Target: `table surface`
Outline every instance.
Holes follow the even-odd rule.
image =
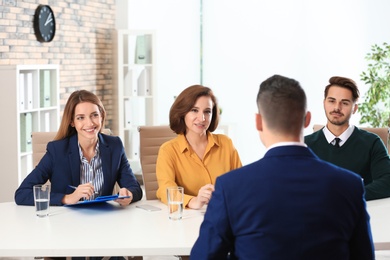
[[[0,224],[0,256],[7,257],[56,256],[101,256],[182,255],[189,255],[192,247],[198,236],[199,228],[204,216],[205,209],[199,210],[193,210],[185,209],[183,219],[178,221],[169,220],[166,205],[156,200],[143,200],[126,207],[120,207],[114,202],[73,207],[51,207],[49,217],[41,218],[35,216],[35,208],[30,206],[17,206],[14,202],[0,203],[0,212],[2,212]],[[367,202],[367,206],[371,219],[371,225],[374,242],[377,250],[390,250],[390,199],[390,198]],[[135,207],[144,204],[153,205],[159,207],[160,211],[148,211]]]
[[[168,218],[167,205],[155,200],[142,200],[124,208],[113,202],[71,207],[51,207],[49,216],[41,219],[35,215],[35,207],[29,206],[17,206],[14,202],[0,203],[0,212],[2,212],[0,224],[0,256],[16,256],[20,257],[35,256],[122,256],[163,255],[188,255],[198,235],[200,225],[204,216],[205,209],[197,210],[184,209],[183,220],[173,221]],[[159,211],[148,211],[135,207],[144,204],[153,205],[162,209]]]
[[[386,199],[373,200],[367,202],[367,209],[370,215],[370,221],[372,232],[372,234],[376,250],[390,250],[390,222],[389,224],[390,218],[390,198],[384,198]]]

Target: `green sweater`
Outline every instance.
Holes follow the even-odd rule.
[[[319,158],[332,163],[336,165],[350,170],[360,175],[364,180],[366,192],[365,196],[367,200],[379,199],[381,198],[390,197],[390,159],[387,150],[382,141],[377,135],[355,127],[353,133],[341,147],[337,148],[333,145],[328,143],[322,130],[317,131],[312,134],[305,136],[305,142]]]

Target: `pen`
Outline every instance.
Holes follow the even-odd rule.
[[[70,185],[67,186],[73,189],[77,189],[77,187]],[[94,194],[99,194],[99,193],[95,191]]]

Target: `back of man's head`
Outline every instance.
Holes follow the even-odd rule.
[[[280,134],[290,134],[299,135],[304,127],[307,102],[305,93],[297,80],[278,75],[274,75],[261,83],[257,98],[257,103],[259,112],[270,130]]]

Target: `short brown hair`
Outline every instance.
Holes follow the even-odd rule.
[[[199,97],[204,96],[210,97],[213,103],[212,113],[212,117],[209,128],[206,130],[212,132],[217,128],[219,121],[219,110],[217,100],[210,88],[200,85],[193,85],[183,90],[177,97],[171,107],[169,115],[170,127],[176,134],[186,134],[186,125],[184,119],[185,115],[193,108],[196,102]]]
[[[257,103],[259,114],[261,114],[270,129],[283,134],[290,134],[299,135],[303,128],[305,121],[307,102],[306,94],[305,93],[299,82],[294,79],[285,77],[280,75],[273,75],[261,83],[257,97]]]
[[[93,93],[89,91],[85,90],[77,90],[72,93],[68,99],[66,104],[64,110],[62,118],[59,129],[54,140],[59,140],[73,135],[77,133],[76,129],[71,126],[74,116],[76,106],[80,103],[86,102],[94,104],[98,106],[102,119],[102,123],[100,131],[104,128],[106,115],[106,112],[102,103],[100,99]]]
[[[352,92],[353,100],[353,102],[356,102],[359,97],[359,93],[360,94],[357,86],[355,82],[351,79],[345,77],[335,76],[334,76],[329,79],[329,83],[325,88],[324,94],[324,98],[326,99],[328,94],[329,88],[333,86],[337,86],[348,89]]]

